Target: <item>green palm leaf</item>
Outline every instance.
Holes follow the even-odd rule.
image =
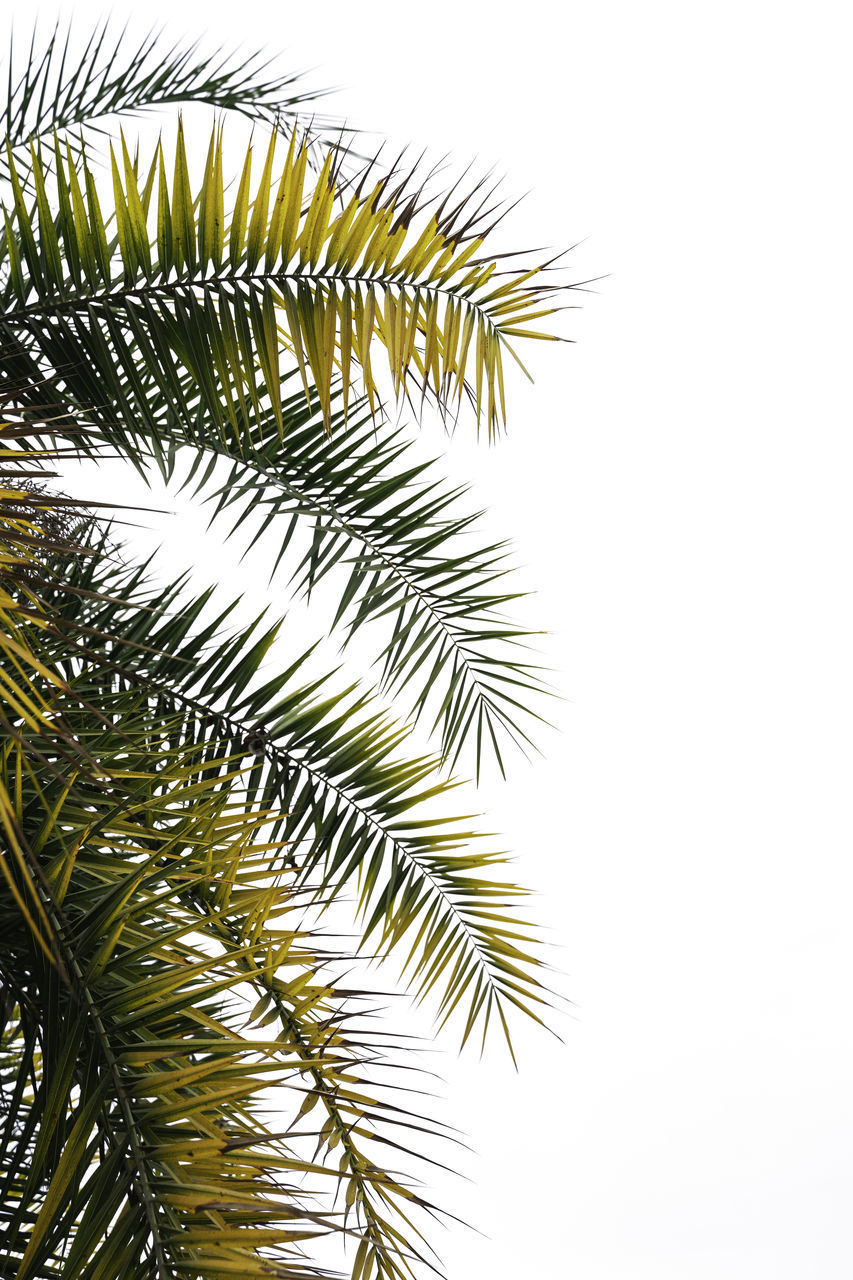
[[[182,579],[156,591],[146,585],[145,566],[125,566],[114,552],[64,566],[57,587],[57,621],[78,644],[79,658],[70,644],[58,668],[79,697],[109,707],[97,685],[109,671],[112,689],[147,689],[152,725],[167,724],[173,742],[225,744],[230,752],[253,765],[246,795],[265,811],[282,814],[271,823],[271,838],[287,841],[286,861],[297,868],[300,882],[315,881],[324,899],[359,885],[356,901],[362,924],[362,944],[383,955],[401,948],[410,981],[420,998],[435,992],[441,1019],[463,1013],[463,1043],[478,1026],[485,1037],[493,1015],[507,1034],[507,1016],[516,1006],[534,1018],[548,1000],[538,975],[535,935],[518,911],[526,893],[512,882],[493,879],[507,860],[471,828],[470,818],[450,815],[442,803],[455,785],[437,779],[435,758],[401,756],[407,734],[354,689],[333,690],[327,677],[299,680],[308,653],[299,656],[272,675],[260,669],[275,641],[278,625],[262,630],[262,616],[235,632],[223,626],[234,605],[210,619],[213,592],[186,599]]]
[[[141,175],[125,144],[112,162],[115,240],[108,238],[102,207],[109,207],[85,159],[79,177],[71,155],[56,142],[53,154],[58,189],[56,214],[52,211],[45,169],[37,150],[31,153],[29,172],[37,197],[37,217],[27,207],[20,170],[9,152],[13,202],[5,233],[9,267],[3,324],[9,339],[35,340],[38,331],[68,344],[62,374],[88,333],[86,358],[95,362],[87,385],[66,374],[70,389],[87,388],[91,410],[108,400],[153,429],[157,423],[143,407],[128,341],[138,344],[146,357],[147,371],[177,396],[171,411],[192,421],[192,408],[179,393],[175,375],[181,364],[191,373],[203,409],[237,435],[242,414],[254,423],[266,411],[261,397],[281,424],[278,390],[283,348],[297,361],[309,400],[312,380],[328,427],[334,371],[339,368],[345,405],[356,365],[373,409],[381,393],[369,357],[375,340],[384,347],[393,388],[400,394],[412,378],[446,407],[468,392],[491,432],[504,420],[503,357],[518,339],[553,337],[532,326],[555,312],[555,286],[543,282],[544,265],[508,267],[482,251],[486,232],[474,195],[445,212],[451,192],[436,210],[422,205],[412,180],[390,188],[388,176],[371,181],[367,172],[354,192],[338,176],[339,152],[329,150],[318,178],[309,179],[307,146],[292,135],[276,176],[277,133],[272,134],[259,180],[252,196],[252,147],[246,155],[232,215],[226,226],[222,147],[219,129],[212,135],[201,186],[193,192],[183,138],[179,128],[173,177],[169,178],[159,146],[147,173]]]
[[[105,20],[80,47],[74,43],[74,27],[69,23],[62,31],[59,24],[42,40],[35,25],[28,40],[11,42],[5,79],[8,85],[0,131],[14,150],[57,131],[99,130],[106,118],[135,116],[152,109],[193,102],[207,104],[221,111],[233,111],[265,125],[287,128],[308,109],[314,134],[332,126],[317,118],[310,105],[323,95],[302,88],[298,74],[276,73],[259,53],[239,58],[219,52],[202,54],[197,43],[167,43],[162,34],[153,30],[132,46],[122,30]],[[5,155],[0,160],[0,177],[10,177]],[[69,144],[78,155],[79,144],[69,135]]]
[[[364,414],[344,427],[339,395],[333,402],[333,432],[327,441],[318,430],[319,422],[297,396],[283,400],[283,439],[270,427],[265,438],[259,434],[226,473],[204,473],[201,452],[195,452],[186,485],[201,472],[194,491],[215,505],[211,521],[228,517],[231,535],[252,528],[255,543],[269,528],[285,530],[276,561],[294,561],[291,582],[308,596],[328,575],[340,582],[340,599],[332,625],[344,627],[347,641],[369,623],[384,624],[385,643],[376,661],[384,690],[410,698],[415,716],[427,715],[428,730],[441,733],[441,754],[452,768],[472,741],[476,773],[480,772],[483,754],[493,750],[502,771],[501,737],[525,747],[547,688],[536,665],[526,659],[532,634],[510,618],[518,594],[511,579],[508,544],[476,540],[479,513],[466,512],[461,505],[467,491],[444,483],[435,464],[417,459],[403,432],[377,426]],[[311,536],[301,556],[287,555],[298,524],[309,527]],[[232,459],[234,450],[214,447],[208,451]],[[170,454],[165,474],[172,476],[174,454]]]

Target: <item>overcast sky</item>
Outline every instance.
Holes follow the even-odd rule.
[[[545,758],[484,789],[480,801],[519,858],[518,876],[539,891],[534,911],[550,930],[560,990],[574,1003],[557,1027],[563,1043],[522,1028],[519,1075],[500,1057],[455,1061],[450,1040],[438,1062],[447,1079],[445,1115],[464,1127],[477,1154],[460,1165],[473,1184],[441,1180],[435,1196],[486,1233],[443,1232],[437,1244],[453,1280],[551,1277],[578,1280],[840,1280],[853,1274],[849,1221],[853,1173],[850,808],[853,666],[850,362],[851,326],[850,40],[840,3],[483,3],[459,0],[292,3],[147,0],[144,18],[226,44],[262,45],[340,91],[327,105],[353,124],[502,172],[508,197],[529,192],[504,231],[516,245],[570,247],[569,277],[606,276],[561,323],[575,344],[530,351],[536,386],[516,388],[507,439],[489,449],[464,422],[449,449],[449,472],[474,481],[496,536],[513,536],[560,690],[559,731],[542,736]],[[97,16],[106,6],[77,1],[61,11]]]

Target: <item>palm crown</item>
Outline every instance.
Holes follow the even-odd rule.
[[[354,903],[361,947],[376,957],[396,951],[413,990],[458,1023],[463,1044],[519,1010],[538,1019],[547,1002],[531,927],[518,914],[523,891],[501,877],[502,856],[464,820],[436,811],[458,763],[503,762],[506,741],[527,742],[542,681],[506,608],[515,597],[503,545],[480,539],[463,493],[422,460],[384,406],[394,398],[470,414],[492,434],[505,419],[504,358],[524,338],[539,338],[557,304],[543,268],[487,249],[495,209],[482,185],[430,196],[430,174],[358,159],[347,138],[304,111],[311,98],[292,76],[149,39],[137,50],[101,28],[76,55],[60,33],[11,59],[2,164],[5,231],[0,248],[0,395],[3,401],[0,759],[2,960],[0,1198],[3,1276],[81,1279],[330,1275],[311,1253],[314,1239],[338,1233],[348,1244],[354,1280],[404,1277],[437,1266],[422,1233],[432,1207],[411,1175],[395,1169],[418,1135],[437,1127],[399,1105],[388,1038],[359,1012],[362,993],[333,980],[344,956],[311,926],[310,904],[344,898]],[[168,480],[179,474],[232,530],[256,510],[281,567],[305,596],[328,577],[342,640],[370,626],[379,639],[379,686],[436,737],[436,754],[406,754],[408,733],[367,688],[308,673],[308,653],[284,655],[265,619],[229,629],[234,602],[154,582],[151,565],[128,561],[105,519],[49,488],[65,457],[97,459],[107,449]],[[97,163],[105,120],[184,101],[245,114],[270,131],[267,142],[233,157],[217,122],[197,177],[180,122],[169,161],[162,142],[146,157],[122,131]]]

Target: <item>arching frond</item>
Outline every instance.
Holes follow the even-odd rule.
[[[244,432],[271,412],[281,426],[279,387],[283,353],[298,364],[309,400],[313,384],[328,427],[335,368],[340,371],[345,409],[355,367],[374,410],[381,392],[371,364],[371,349],[377,341],[384,349],[393,386],[398,395],[413,381],[447,407],[467,394],[492,433],[505,418],[503,359],[518,340],[553,337],[535,326],[554,313],[556,286],[544,284],[543,265],[502,264],[485,249],[486,226],[475,195],[447,210],[453,191],[435,208],[421,208],[419,193],[404,182],[390,190],[387,177],[338,195],[337,151],[330,151],[316,180],[307,172],[308,149],[293,136],[276,170],[277,133],[273,133],[258,182],[252,182],[252,148],[247,152],[231,216],[226,220],[221,136],[213,133],[200,187],[193,189],[180,129],[173,177],[168,177],[160,148],[146,174],[138,172],[126,147],[112,159],[112,193],[102,190],[84,161],[79,175],[70,153],[55,145],[56,201],[51,203],[44,166],[34,150],[30,170],[39,209],[34,221],[25,199],[18,165],[9,157],[14,200],[5,231],[10,276],[4,300],[3,335],[45,355],[81,408],[109,410],[156,433],[159,411],[145,400],[143,387],[151,378],[168,391],[172,414],[185,410],[177,385],[182,367],[190,372],[199,403],[221,431]],[[102,208],[116,209],[116,239],[109,238]]]
[[[60,666],[75,694],[107,709],[122,690],[147,689],[152,726],[166,722],[173,742],[218,742],[253,766],[247,796],[265,811],[278,813],[269,835],[287,842],[286,861],[296,868],[301,883],[314,882],[324,899],[346,892],[353,894],[362,924],[362,946],[379,955],[396,951],[418,996],[432,995],[443,1021],[457,1013],[464,1042],[477,1029],[485,1035],[493,1019],[509,1037],[507,1017],[516,1007],[533,1018],[547,1002],[534,933],[520,912],[526,893],[513,882],[495,878],[507,861],[463,816],[453,816],[444,803],[454,786],[437,778],[434,758],[404,756],[406,734],[363,693],[337,687],[326,677],[305,681],[300,672],[308,655],[300,655],[274,674],[260,670],[279,629],[258,619],[235,632],[222,626],[233,605],[218,617],[206,618],[212,593],[184,599],[180,581],[158,591],[145,586],[144,567],[123,567],[117,559],[102,557],[66,570],[58,607],[69,641]]]
[[[233,111],[289,133],[295,120],[313,113],[312,104],[322,95],[303,86],[299,75],[277,72],[260,53],[240,56],[201,52],[198,42],[169,43],[160,31],[152,30],[134,45],[127,42],[125,30],[106,19],[84,41],[76,42],[76,24],[56,25],[43,39],[36,24],[27,38],[11,40],[4,80],[8,86],[0,120],[0,134],[13,149],[56,132],[69,132],[68,144],[77,152],[80,128],[97,128],[106,117],[131,117],[148,110],[186,103],[205,103],[221,111]],[[0,156],[0,176],[9,178],[7,155]],[[318,131],[323,122],[314,118],[311,127]]]
[[[502,745],[508,740],[525,749],[541,716],[547,691],[539,666],[530,659],[531,633],[511,617],[518,596],[507,544],[478,538],[479,513],[464,509],[465,489],[444,482],[436,462],[422,462],[403,432],[375,426],[366,414],[351,417],[345,430],[339,393],[332,402],[333,432],[324,440],[317,418],[297,396],[283,399],[283,432],[259,433],[225,474],[207,470],[202,450],[195,452],[187,481],[214,506],[212,520],[227,520],[230,534],[250,532],[255,545],[264,534],[281,539],[277,562],[292,566],[291,583],[307,597],[327,577],[338,585],[339,601],[332,625],[344,627],[345,642],[371,624],[378,625],[384,642],[377,647],[376,669],[384,690],[405,700],[430,733],[440,733],[441,753],[450,768],[471,760],[478,777],[484,759],[492,755],[503,773]],[[214,446],[208,451],[233,459],[235,450]],[[310,530],[310,539],[292,539],[300,525]],[[170,454],[165,473],[171,475],[174,455]]]

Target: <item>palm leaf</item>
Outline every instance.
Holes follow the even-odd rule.
[[[314,115],[310,105],[323,95],[302,88],[300,75],[275,72],[263,56],[255,54],[239,58],[219,52],[203,54],[197,43],[168,43],[160,32],[152,30],[134,45],[129,42],[124,31],[105,19],[79,47],[74,41],[74,24],[58,25],[42,39],[35,24],[29,37],[10,44],[6,81],[8,85],[0,132],[16,150],[34,139],[86,127],[97,130],[108,117],[129,117],[158,108],[198,101],[222,111],[234,111],[258,122],[287,129],[310,108],[312,133],[331,127]],[[0,176],[10,177],[5,155],[0,160]],[[69,144],[79,155],[79,144],[69,132]]]
[[[448,408],[467,393],[492,433],[504,419],[503,360],[518,339],[553,338],[534,325],[555,313],[557,286],[544,283],[545,262],[524,268],[482,252],[487,231],[474,193],[446,212],[450,192],[436,209],[422,201],[413,176],[391,188],[387,175],[371,183],[368,172],[354,191],[338,177],[340,153],[329,150],[318,178],[308,182],[306,144],[292,136],[275,178],[278,133],[273,132],[253,199],[251,194],[252,147],[248,151],[231,223],[225,228],[222,145],[219,130],[212,135],[200,188],[193,192],[180,128],[173,177],[168,178],[159,146],[144,179],[123,142],[121,157],[111,152],[116,239],[110,243],[95,180],[85,159],[76,168],[70,152],[56,144],[53,154],[58,186],[69,193],[51,216],[45,165],[33,150],[28,171],[37,195],[37,216],[27,207],[19,167],[9,152],[13,202],[5,236],[10,267],[3,322],[5,333],[56,357],[61,342],[65,358],[51,361],[90,409],[106,404],[131,410],[152,430],[156,425],[142,401],[140,375],[127,343],[134,343],[146,354],[145,372],[175,393],[179,365],[191,372],[200,402],[222,430],[238,431],[240,409],[253,421],[270,410],[281,424],[278,390],[282,344],[299,365],[310,400],[309,370],[328,426],[334,369],[339,368],[345,403],[356,366],[373,409],[381,394],[369,357],[374,341],[384,347],[393,388],[400,395],[412,381]],[[94,363],[85,381],[68,371],[77,354]],[[171,411],[192,421],[192,409],[180,396]],[[257,373],[265,384],[263,408]]]
[[[273,675],[261,670],[279,631],[276,625],[264,629],[262,616],[235,632],[223,626],[234,605],[210,619],[211,591],[187,600],[180,580],[156,591],[145,585],[145,566],[126,568],[116,554],[64,566],[56,619],[70,641],[79,636],[79,658],[69,642],[59,666],[78,697],[109,707],[97,685],[108,671],[113,689],[147,689],[152,726],[166,721],[174,741],[221,744],[254,764],[247,794],[261,809],[283,815],[271,824],[271,838],[287,842],[286,860],[297,867],[300,883],[314,881],[324,899],[358,886],[356,901],[362,924],[362,945],[380,954],[400,950],[410,981],[420,998],[435,993],[440,1017],[461,1016],[463,1043],[478,1027],[485,1036],[493,1016],[509,1038],[506,1018],[516,1008],[537,1019],[548,998],[539,979],[535,935],[518,911],[526,893],[512,882],[493,879],[507,860],[471,828],[470,818],[450,815],[443,804],[454,784],[436,779],[436,759],[400,755],[407,735],[362,692],[334,688],[330,678],[299,679],[309,654],[301,655]]]
[[[386,639],[376,659],[382,686],[388,693],[410,697],[416,717],[426,716],[428,730],[441,733],[441,754],[452,769],[468,746],[479,776],[483,753],[493,750],[502,771],[501,738],[526,747],[547,687],[536,664],[526,660],[532,635],[509,616],[519,594],[512,581],[508,544],[477,540],[479,514],[464,511],[465,490],[444,483],[436,464],[420,460],[403,432],[377,426],[364,414],[344,427],[339,395],[333,402],[333,432],[327,441],[318,430],[317,418],[297,397],[283,398],[284,433],[255,434],[250,448],[224,472],[202,469],[203,452],[195,452],[185,485],[195,480],[195,491],[214,505],[212,520],[228,518],[230,534],[251,532],[253,546],[269,528],[285,530],[276,562],[294,562],[290,583],[308,596],[328,575],[340,582],[340,601],[332,624],[344,626],[346,642],[372,622],[383,626]],[[300,557],[291,541],[299,523],[311,531]],[[170,476],[182,455],[170,453],[165,473]],[[231,459],[235,450],[214,446],[207,451]],[[471,725],[480,729],[475,743]]]

